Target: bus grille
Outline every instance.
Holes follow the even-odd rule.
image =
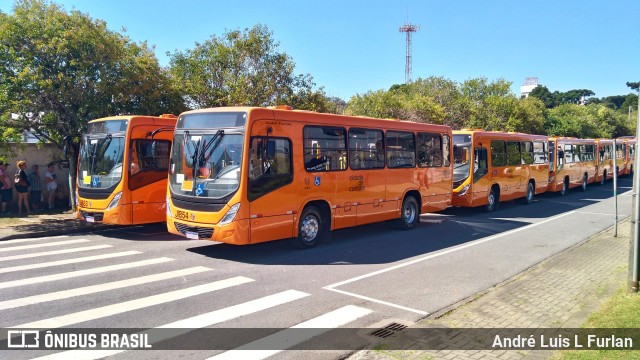
[[[86,221],[86,217],[89,216],[93,217],[95,221],[103,221],[103,216],[105,215],[101,212],[91,212],[81,211],[82,218],[83,217]]]
[[[199,238],[202,239],[209,239],[212,237],[213,233],[213,228],[198,227],[194,227],[183,224],[182,223],[174,222],[174,224],[176,228],[182,235],[186,235],[187,230],[188,231],[197,233]]]

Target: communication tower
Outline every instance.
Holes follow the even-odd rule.
[[[412,64],[411,45],[411,41],[412,33],[416,32],[420,30],[420,25],[414,25],[410,23],[404,25],[399,28],[399,31],[406,33],[406,53],[405,76],[405,83],[412,83]]]

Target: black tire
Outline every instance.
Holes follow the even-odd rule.
[[[320,211],[314,206],[308,206],[303,210],[298,223],[298,236],[291,239],[292,245],[297,248],[302,249],[306,249],[314,247],[318,242],[323,240],[328,230],[322,216]]]
[[[529,182],[527,186],[527,190],[524,197],[521,200],[523,204],[531,204],[533,201],[535,194],[535,188],[533,182]]]
[[[419,222],[420,216],[420,211],[418,203],[416,199],[412,196],[407,196],[403,201],[400,216],[401,217],[397,219],[396,224],[399,229],[405,230],[409,230],[415,227],[415,225]]]
[[[606,170],[603,172],[603,176],[602,176],[600,181],[600,185],[604,185],[607,177],[607,173]]]
[[[581,190],[584,192],[587,191],[588,179],[587,175],[585,174],[583,177],[581,186]]]
[[[569,179],[567,178],[565,178],[563,182],[563,186],[561,191],[560,194],[562,196],[564,196],[568,194],[569,190]]]
[[[485,211],[488,212],[492,212],[498,209],[499,205],[499,194],[495,189],[495,187],[492,187],[488,195],[488,202],[486,206],[485,207]]]

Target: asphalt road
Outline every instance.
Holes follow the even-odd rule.
[[[547,194],[537,196],[533,204],[503,203],[498,211],[486,214],[480,209],[451,208],[442,213],[422,216],[420,226],[410,231],[400,231],[384,223],[333,232],[332,241],[309,250],[293,250],[286,240],[243,247],[180,238],[166,233],[162,224],[103,231],[91,235],[7,241],[0,243],[0,328],[89,328],[102,329],[167,327],[174,329],[215,328],[217,335],[233,338],[232,344],[264,339],[272,344],[278,343],[272,334],[294,326],[313,330],[293,330],[300,342],[290,340],[285,345],[306,349],[318,349],[330,343],[343,350],[325,351],[301,351],[242,352],[215,350],[158,350],[107,352],[91,351],[74,353],[81,358],[99,358],[109,355],[116,359],[205,359],[219,354],[224,357],[290,359],[338,359],[374,339],[369,334],[392,323],[408,325],[508,279],[547,258],[613,225],[613,184],[609,182],[603,186],[591,185],[585,193],[576,188],[566,196]],[[66,359],[71,354],[58,351],[10,350],[0,357],[15,359],[27,359],[51,355]],[[621,219],[631,213],[630,176],[619,180],[619,215]],[[304,341],[331,328],[355,328],[358,335],[324,341]],[[220,348],[220,341],[212,345],[198,339],[200,332],[174,338],[174,346]]]

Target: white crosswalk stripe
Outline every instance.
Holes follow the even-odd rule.
[[[119,270],[127,269],[173,261],[174,259],[164,257],[162,258],[157,258],[133,262],[100,267],[83,270],[69,272],[24,279],[20,280],[8,281],[0,283],[0,289],[4,289],[14,287],[48,282],[67,279],[94,274],[102,273]]]
[[[255,280],[239,276],[233,278],[227,279],[192,287],[146,297],[106,306],[56,317],[8,327],[12,328],[58,328],[101,318],[148,307],[186,298],[254,281]]]
[[[1,247],[0,252],[4,252],[33,249],[44,247],[50,247],[64,245],[81,243],[88,242],[91,240],[83,239],[75,239],[73,240],[69,240],[53,242],[41,243],[43,244],[24,245],[8,247]]]
[[[69,236],[67,235],[63,235],[59,236],[56,236],[43,238],[43,237],[34,238],[18,239],[12,240],[8,240],[0,242],[0,246],[6,245],[8,244],[23,243],[28,242],[43,241],[47,241],[51,239],[67,238]]]
[[[86,262],[113,258],[134,255],[143,253],[139,251],[126,251],[124,252],[103,254],[85,257],[62,260],[54,261],[50,262],[38,263],[26,265],[22,265],[10,267],[0,268],[0,274],[20,271],[36,269],[56,266]]]
[[[327,332],[331,329],[339,327],[356,320],[373,312],[368,309],[352,305],[348,305],[291,327],[271,335],[244,345],[239,348],[228,351],[210,358],[207,360],[230,360],[234,359],[243,360],[253,359],[258,360],[263,359]],[[252,350],[255,349],[269,349],[274,347],[281,350]],[[309,330],[302,332],[295,330],[304,328]]]
[[[39,257],[56,255],[73,253],[85,251],[97,250],[109,248],[114,247],[111,245],[102,244],[104,245],[97,245],[85,247],[57,250],[35,253],[31,253],[19,255],[0,257],[0,261],[7,261],[23,259],[29,259]]]
[[[254,313],[309,296],[310,294],[294,290],[288,290],[280,293],[267,296],[200,315],[163,325],[157,328],[174,329],[177,331],[172,333],[172,337],[178,336],[189,332],[196,328],[201,328],[213,325],[236,318]],[[126,350],[73,350],[71,351],[61,352],[50,355],[36,358],[40,360],[65,360],[70,359],[81,360],[89,360],[102,358],[125,352]]]
[[[12,309],[19,307],[75,297],[106,291],[139,285],[194,274],[212,270],[212,269],[201,266],[145,276],[107,283],[84,287],[37,295],[10,300],[0,302],[0,310]]]

